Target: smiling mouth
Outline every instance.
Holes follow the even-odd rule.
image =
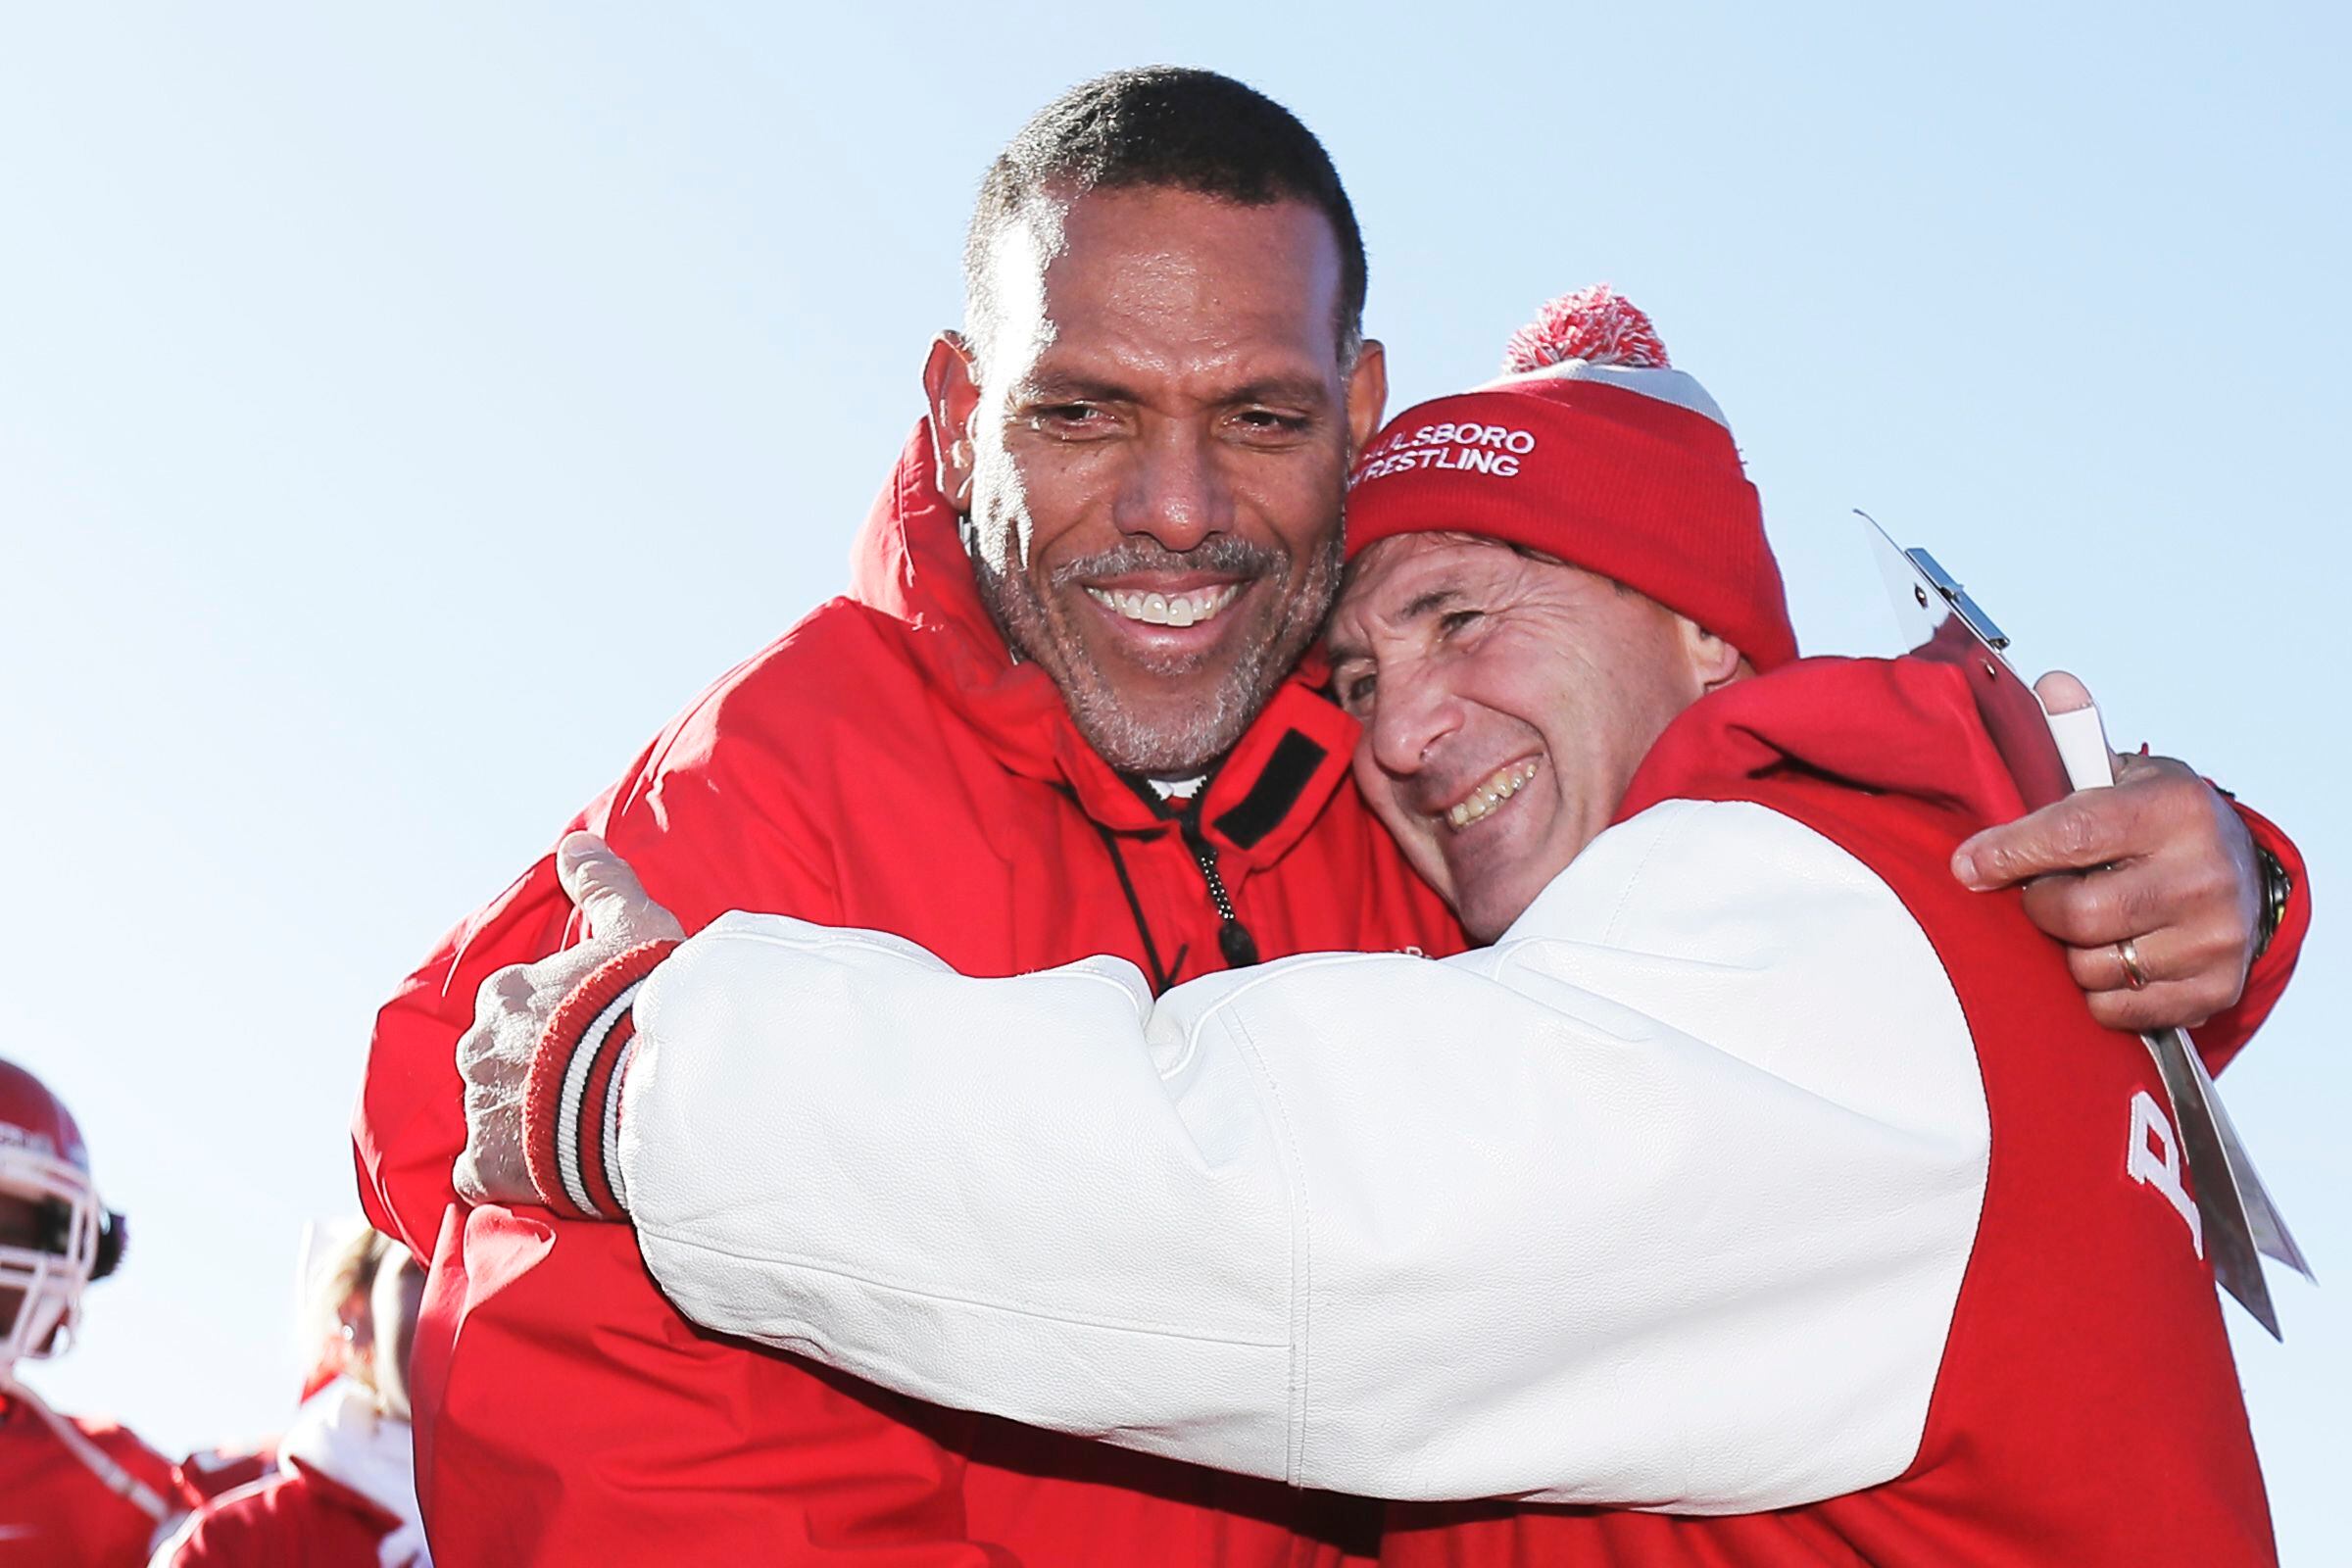
[[[1232,583],[1172,594],[1085,586],[1088,595],[1125,619],[1146,624],[1189,627],[1215,617],[1234,602],[1248,584]]]
[[[1466,798],[1447,808],[1442,815],[1451,829],[1458,832],[1491,814],[1534,779],[1540,764],[1533,759],[1503,766],[1479,784]]]

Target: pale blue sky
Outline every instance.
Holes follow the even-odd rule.
[[[2351,141],[2344,7],[1416,6],[1335,17],[1262,5],[1096,9],[524,6],[8,8],[0,12],[0,811],[15,830],[0,909],[0,1050],[48,1077],[82,1117],[109,1200],[135,1216],[129,1264],[92,1294],[85,1346],[35,1378],[66,1406],[113,1412],[175,1448],[283,1418],[292,1258],[302,1220],[353,1207],[345,1126],[372,1008],[444,927],[507,881],[693,691],[842,585],[847,540],[913,417],[925,338],[956,318],[959,226],[985,161],[1035,105],[1098,69],[1167,59],[1227,69],[1284,99],[1326,138],[1357,202],[1372,256],[1370,329],[1389,341],[1399,402],[1486,376],[1507,332],[1548,295],[1603,278],[1629,292],[1730,414],[1760,486],[1810,650],[1881,651],[1889,633],[1848,508],[1936,550],[2041,662],[2084,672],[2120,739],[2184,755],[2292,826],[2329,895],[2345,858],[2343,701],[2316,655],[2342,609]],[[2352,1280],[2337,1126],[2352,1099],[2340,996],[2345,928],[2324,902],[2297,992],[2226,1087],[2240,1125],[2324,1276]],[[2288,1348],[2236,1336],[2288,1563],[2333,1561],[2352,1296],[2284,1284]]]

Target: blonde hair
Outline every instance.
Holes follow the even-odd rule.
[[[369,1295],[385,1261],[399,1247],[394,1241],[363,1223],[353,1227],[333,1248],[319,1254],[312,1270],[302,1311],[302,1332],[315,1363],[330,1363],[343,1375],[373,1389],[373,1374],[368,1362],[350,1353],[345,1313],[354,1301],[367,1314]]]

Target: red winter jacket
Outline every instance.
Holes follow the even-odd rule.
[[[2058,949],[2028,926],[2015,894],[1970,895],[1947,874],[1948,856],[1964,836],[2020,810],[2014,787],[1946,666],[1817,659],[1714,695],[1672,725],[1646,759],[1619,812],[1622,820],[1667,799],[1757,802],[1813,829],[1869,866],[1897,895],[1932,942],[1974,1038],[1991,1137],[1982,1206],[1918,1448],[1903,1472],[1884,1484],[1803,1506],[1711,1519],[1599,1509],[1401,1506],[1392,1510],[1381,1561],[1390,1568],[1526,1568],[1558,1562],[1631,1568],[1770,1568],[1798,1564],[2275,1564],[2266,1500],[2216,1292],[2179,1188],[2157,1191],[2132,1149],[2171,1137],[2167,1093],[2150,1056],[2089,1021]],[[2268,996],[2283,985],[2309,906],[2303,896],[2262,980]],[[2214,1040],[2234,1043],[2228,1019]]]
[[[373,1221],[435,1259],[416,1358],[419,1494],[440,1568],[525,1564],[856,1561],[863,1568],[998,1564],[1331,1564],[1374,1539],[1370,1505],[1307,1494],[916,1404],[687,1325],[649,1283],[627,1228],[557,1222],[540,1209],[456,1206],[448,1173],[465,1138],[454,1048],[484,976],[556,950],[579,934],[548,858],[454,932],[380,1013],[355,1134],[364,1200]],[[602,832],[691,930],[737,906],[904,933],[971,973],[1005,974],[1115,952],[1163,983],[1222,966],[1221,924],[1189,834],[1214,860],[1239,920],[1265,957],[1328,948],[1457,950],[1459,931],[1344,783],[1355,727],[1301,675],[1287,683],[1207,787],[1194,824],[1181,825],[1110,770],[1084,743],[1048,676],[1012,662],[976,594],[952,511],[931,484],[928,436],[916,432],[858,542],[851,596],[824,606],[688,708],[610,793],[573,820]]]

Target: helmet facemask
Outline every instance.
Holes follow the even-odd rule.
[[[20,1359],[51,1355],[61,1334],[69,1341],[78,1319],[82,1293],[98,1269],[103,1233],[103,1211],[86,1171],[35,1146],[0,1140],[0,1195],[34,1204],[50,1221],[40,1246],[0,1244],[0,1298],[23,1292],[0,1336],[0,1376],[9,1373]],[[0,1139],[20,1130],[0,1124]]]

